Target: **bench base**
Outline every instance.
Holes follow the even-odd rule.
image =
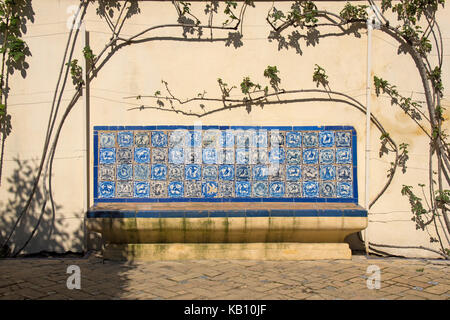
[[[106,244],[103,253],[103,258],[112,260],[145,261],[178,260],[201,260],[208,259],[249,260],[297,260],[344,259],[351,259],[351,251],[347,243],[286,243],[160,243],[124,244]]]

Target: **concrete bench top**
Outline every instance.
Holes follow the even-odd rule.
[[[367,210],[354,203],[287,203],[283,202],[259,203],[255,202],[243,203],[232,203],[228,202],[220,203],[215,202],[209,203],[205,202],[191,203],[99,203],[89,209],[88,214],[88,218],[114,217],[118,218],[133,217],[216,217],[232,216],[234,217],[243,216],[247,217],[288,216],[346,216],[367,217]]]

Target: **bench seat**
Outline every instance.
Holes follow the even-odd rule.
[[[166,260],[209,258],[291,260],[318,259],[347,259],[351,257],[351,252],[344,238],[367,227],[367,211],[355,203],[302,203],[252,202],[244,203],[192,202],[190,203],[100,203],[91,208],[88,213],[88,230],[102,234],[102,238],[105,243],[104,257],[113,259]]]

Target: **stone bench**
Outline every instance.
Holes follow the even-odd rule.
[[[201,128],[185,126],[149,126],[145,127],[94,127],[94,205],[87,213],[88,229],[102,234],[105,258],[118,259],[172,260],[183,259],[267,259],[271,260],[334,259],[347,259],[351,257],[349,246],[343,241],[349,234],[360,231],[367,226],[367,211],[358,206],[356,152],[356,133],[352,127],[247,127],[211,126]]]

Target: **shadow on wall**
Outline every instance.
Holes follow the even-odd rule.
[[[76,251],[80,253],[83,249],[83,228],[81,227],[74,230],[68,226],[71,225],[71,219],[63,219],[58,216],[58,212],[61,212],[62,206],[55,203],[55,212],[53,212],[50,200],[47,200],[44,212],[42,213],[42,208],[46,197],[43,191],[43,187],[39,186],[36,191],[28,211],[23,216],[15,229],[13,234],[8,244],[8,248],[11,253],[15,252],[24,245],[32,234],[34,229],[38,226],[33,237],[26,246],[22,253],[33,253],[44,250],[50,252],[66,252],[68,245]],[[22,160],[15,158],[11,164],[15,163],[16,167],[10,177],[7,177],[5,186],[8,186],[6,201],[0,201],[0,245],[2,245],[7,237],[13,229],[17,219],[21,213],[32,191],[34,182],[38,167],[37,161],[26,160]]]

